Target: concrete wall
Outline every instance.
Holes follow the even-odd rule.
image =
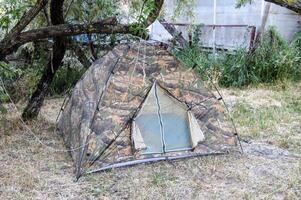
[[[253,0],[253,3],[237,9],[235,7],[237,0],[216,0],[216,18],[214,23],[214,0],[197,0],[193,8],[193,17],[187,17],[185,10],[183,7],[181,15],[174,18],[174,13],[176,5],[176,0],[166,0],[164,7],[164,17],[168,22],[183,23],[207,24],[230,25],[246,25],[259,27],[262,19],[265,1],[261,0]],[[297,21],[301,21],[301,17],[295,13],[285,8],[272,4],[270,10],[266,27],[271,26],[275,26],[282,36],[287,40],[291,40],[296,32],[300,30],[300,25]],[[221,28],[216,30],[215,44],[218,46],[232,47],[237,46],[247,46],[248,41],[246,41],[246,37],[249,37],[247,30],[240,28]],[[214,42],[213,31],[206,30],[202,39],[208,46],[212,46]],[[162,27],[155,25],[151,29],[151,35],[159,38],[158,35],[163,35],[168,38],[165,33],[162,32]]]

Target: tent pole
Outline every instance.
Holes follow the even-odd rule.
[[[86,172],[85,175],[108,170],[111,169],[123,167],[127,167],[131,166],[145,163],[149,163],[161,161],[170,161],[182,159],[186,159],[190,158],[207,156],[224,155],[229,153],[227,152],[219,152],[215,153],[209,153],[203,154],[205,153],[199,153],[191,155],[187,155],[171,156],[163,156],[159,157],[149,158],[144,159],[127,161],[118,163],[114,163],[104,167],[102,167],[98,169]]]

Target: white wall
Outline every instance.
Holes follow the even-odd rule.
[[[237,9],[235,8],[236,0],[216,0],[217,7],[216,8],[216,24],[221,25],[247,25],[259,27],[261,23],[261,19],[263,14],[264,5],[264,1],[260,0],[253,0],[253,3]],[[168,22],[183,23],[208,24],[213,24],[214,10],[214,0],[196,0],[196,4],[193,9],[194,16],[193,18],[185,16],[185,11],[179,16],[173,19],[176,0],[166,0],[164,7],[165,18]],[[296,32],[300,30],[300,25],[297,21],[301,21],[301,17],[295,13],[285,8],[272,4],[268,17],[267,26],[275,26],[282,36],[287,40],[291,40]],[[244,37],[241,30],[233,30],[226,29],[222,30],[217,30],[216,35],[216,44],[228,46],[232,43],[241,43]],[[203,38],[208,44],[212,44],[212,34],[207,33],[208,37]],[[162,31],[157,27],[153,27],[152,34],[160,33]],[[242,45],[240,44],[232,44],[232,45]],[[165,35],[162,32],[161,35]]]

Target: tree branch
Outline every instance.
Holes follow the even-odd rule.
[[[5,41],[0,43],[0,60],[6,56],[14,51],[22,45],[29,42],[35,41],[40,39],[51,38],[62,36],[69,36],[82,34],[87,33],[109,34],[120,33],[138,35],[130,28],[140,24],[135,24],[125,25],[117,23],[117,19],[114,17],[111,18],[105,19],[97,22],[93,22],[88,24],[63,24],[34,29],[27,31],[21,33],[16,35],[10,40]],[[141,24],[142,27],[146,27],[153,23],[158,16],[162,7],[164,0],[154,0],[155,5],[148,15],[148,16],[143,24]],[[45,0],[39,0],[44,2]]]
[[[266,2],[270,2],[286,8],[295,12],[301,15],[301,0],[287,1],[289,0],[265,0]]]
[[[15,37],[22,31],[24,30],[24,29],[36,16],[43,8],[48,2],[48,0],[38,0],[37,2],[28,12],[24,13],[24,14],[18,22],[9,32],[1,42],[2,43],[8,42],[9,41]]]
[[[89,24],[64,24],[51,26],[35,29],[30,30],[22,33],[17,36],[9,43],[0,43],[0,55],[7,55],[11,53],[20,46],[26,43],[38,40],[47,38],[51,38],[61,36],[68,36],[77,35],[85,33],[97,33],[101,34],[122,33],[130,33],[130,28],[126,25],[117,24],[116,18],[110,18],[105,20],[100,21]]]

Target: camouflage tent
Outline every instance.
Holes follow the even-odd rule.
[[[237,139],[231,125],[225,116],[225,109],[214,94],[205,89],[202,81],[193,70],[184,66],[170,53],[163,46],[141,42],[132,44],[123,44],[116,47],[102,58],[94,63],[75,86],[70,97],[65,105],[58,124],[58,128],[63,137],[66,144],[70,151],[76,167],[76,173],[78,177],[83,174],[99,171],[111,168],[131,165],[139,163],[174,159],[213,154],[221,154],[237,149]]]

